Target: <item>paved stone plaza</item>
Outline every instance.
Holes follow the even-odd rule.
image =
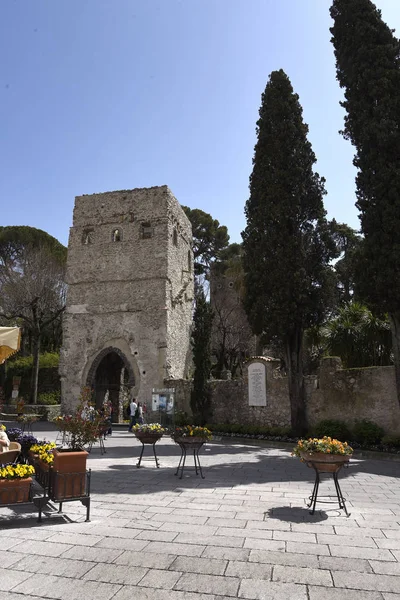
[[[342,471],[341,482],[351,515],[348,519],[333,505],[320,505],[314,517],[309,514],[304,502],[312,491],[313,471],[290,456],[290,451],[251,443],[212,442],[203,449],[201,458],[205,479],[196,476],[193,469],[187,469],[181,481],[174,476],[180,449],[167,439],[157,443],[161,465],[159,470],[149,459],[140,470],[135,465],[141,446],[132,435],[120,430],[106,441],[107,453],[102,457],[97,446],[93,450],[88,463],[93,472],[91,523],[84,523],[85,508],[78,503],[65,503],[65,517],[54,514],[40,525],[26,507],[0,510],[0,600],[36,600],[40,598],[72,600],[222,600],[230,598],[302,600],[400,600],[400,461],[353,460],[349,469]],[[333,493],[333,482],[325,479],[320,493]],[[37,436],[55,440],[55,432],[35,432]],[[149,458],[151,447],[146,447]]]

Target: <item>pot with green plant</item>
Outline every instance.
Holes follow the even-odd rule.
[[[323,438],[316,438],[300,439],[291,454],[298,457],[309,466],[320,472],[331,473],[337,472],[346,463],[348,463],[353,453],[353,449],[345,442],[343,442],[325,435]]]
[[[64,446],[52,450],[54,458],[52,466],[55,474],[69,474],[69,477],[57,478],[64,486],[62,496],[67,497],[82,495],[86,480],[86,467],[88,452],[84,449],[98,439],[103,419],[95,410],[91,403],[91,390],[85,387],[82,391],[79,404],[74,414],[57,417],[54,421],[63,436]],[[57,489],[55,496],[61,496]],[[76,475],[75,479],[70,475]]]

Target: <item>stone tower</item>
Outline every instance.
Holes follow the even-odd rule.
[[[76,198],[68,249],[67,275],[68,293],[63,325],[63,343],[60,362],[63,409],[68,410],[76,406],[82,386],[90,386],[95,392],[97,406],[101,406],[107,391],[114,407],[114,421],[121,412],[121,399],[130,395],[150,405],[152,388],[163,387],[164,378],[185,378],[190,350],[190,331],[192,320],[193,286],[192,226],[179,204],[167,186],[81,195]]]

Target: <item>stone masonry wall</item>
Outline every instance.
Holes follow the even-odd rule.
[[[168,234],[170,243],[167,245],[168,255],[167,310],[167,340],[166,363],[167,378],[182,378],[188,376],[189,356],[191,350],[190,339],[190,329],[192,321],[194,286],[192,240],[192,231],[191,224],[172,193],[169,193],[167,200],[168,204]]]
[[[174,241],[170,236],[172,224],[178,221],[190,244],[191,230],[183,211],[167,187],[162,186],[77,197],[68,248],[67,277],[68,288],[67,305],[63,323],[63,346],[60,359],[60,369],[63,406],[66,410],[76,406],[82,385],[91,385],[91,368],[96,358],[108,348],[117,348],[125,363],[134,374],[133,395],[143,402],[150,401],[152,387],[160,387],[167,376],[183,377],[189,341],[191,317],[191,302],[187,301],[179,316],[179,332],[173,340],[170,332],[169,315],[171,311],[171,285],[176,290],[175,280],[182,278],[182,268],[188,264],[187,251],[182,265],[184,251],[174,256],[169,250]],[[118,242],[112,237],[117,229],[119,238]],[[190,296],[190,282],[186,285]]]
[[[324,419],[338,419],[347,422],[351,427],[358,420],[367,419],[373,421],[379,425],[388,433],[400,433],[400,409],[397,399],[394,367],[375,367],[355,369],[342,369],[340,358],[326,358],[321,363],[319,379],[309,379],[307,394],[308,422],[312,425]]]
[[[341,369],[341,360],[334,358],[327,358],[322,361],[319,377],[307,377],[305,381],[308,424],[312,426],[324,419],[337,419],[345,422],[351,427],[357,420],[368,419],[380,425],[389,434],[400,434],[400,409],[397,400],[394,367],[375,367],[359,369]],[[212,399],[213,414],[210,418],[210,423],[239,424],[279,427],[290,427],[290,406],[287,379],[278,369],[278,362],[270,362],[267,366],[267,407],[248,406],[248,378],[224,381],[218,380],[211,382],[213,392]],[[179,404],[187,406],[190,412],[190,384],[186,381],[168,381],[168,387],[175,387]]]

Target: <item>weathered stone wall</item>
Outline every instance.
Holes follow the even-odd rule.
[[[133,395],[143,402],[150,402],[152,387],[160,387],[167,376],[184,377],[186,357],[189,346],[193,277],[184,279],[183,272],[188,266],[187,248],[191,240],[191,227],[179,204],[166,186],[76,197],[73,224],[70,233],[67,268],[68,297],[63,326],[63,346],[60,359],[60,368],[63,408],[67,410],[76,406],[82,386],[93,384],[93,363],[108,347],[111,351],[116,348],[126,367],[134,376]],[[171,298],[178,296],[184,282],[186,294],[175,316],[171,316],[174,310]],[[174,229],[178,224],[186,240],[178,239],[178,247],[174,245]],[[119,240],[114,240],[117,229]]]
[[[350,426],[363,419],[374,421],[390,434],[400,434],[400,409],[397,400],[394,367],[375,367],[359,369],[341,369],[341,360],[334,357],[322,360],[319,377],[309,377],[305,379],[307,414],[308,423],[311,427],[323,419],[335,419],[344,421]],[[248,405],[248,381],[247,376],[241,379],[225,381],[218,380],[210,382],[213,390],[212,399],[213,412],[209,423],[242,424],[278,427],[290,427],[290,407],[287,377],[282,374],[278,367],[280,362],[270,361],[267,365],[266,385],[267,403],[265,407]],[[168,381],[168,387],[175,387],[179,404],[188,407],[186,412],[190,412],[190,383],[186,381]]]
[[[225,349],[227,360],[231,356],[237,357],[233,364],[219,365],[223,369],[236,368],[238,374],[240,366],[244,359],[256,354],[257,338],[252,333],[240,296],[243,283],[243,274],[241,270],[227,270],[221,273],[221,265],[217,263],[211,268],[210,279],[210,301],[214,314],[211,345],[213,354],[220,360],[221,348]]]
[[[191,357],[190,330],[192,319],[194,288],[192,238],[192,230],[190,222],[171,193],[167,198],[168,206],[168,230],[169,242],[167,246],[168,258],[167,305],[167,336],[166,359],[166,376],[170,378],[181,378],[187,376]]]
[[[308,420],[311,425],[325,419],[338,419],[347,422],[351,427],[357,420],[366,419],[373,421],[382,427],[388,433],[400,433],[400,409],[397,399],[394,367],[374,367],[355,369],[341,369],[341,362],[339,358],[326,358],[321,363],[319,379],[308,378],[307,395]]]

